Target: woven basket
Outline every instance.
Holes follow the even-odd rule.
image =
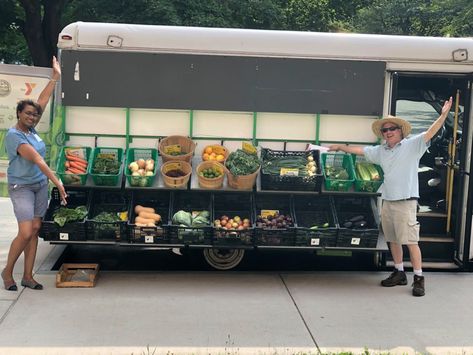
[[[185,161],[190,163],[195,150],[196,143],[189,138],[184,136],[173,135],[175,136],[169,136],[161,140],[158,147],[160,155],[162,156],[163,162],[172,161]],[[181,149],[182,155],[172,155],[165,153],[165,146],[180,145]]]
[[[204,161],[197,166],[196,171],[198,175],[198,181],[201,188],[215,189],[219,189],[222,187],[226,169],[223,165],[215,161]],[[222,174],[218,177],[214,178],[207,178],[200,175],[201,171],[210,168],[215,168],[219,170]]]
[[[161,167],[161,171],[163,178],[164,183],[167,187],[174,188],[180,188],[184,186],[188,183],[192,170],[192,168],[190,164],[184,161],[169,161],[164,163]],[[171,177],[166,174],[171,170],[176,170],[174,169],[178,169],[184,172],[186,175],[178,177]]]
[[[218,156],[220,154],[224,156],[224,159],[219,161],[217,159],[216,161],[223,164],[224,164],[227,158],[228,158],[229,152],[224,146],[220,145],[214,145],[208,145],[203,148],[202,153],[202,159],[205,161],[214,161],[216,160],[205,160],[204,157],[204,153],[206,153],[207,148],[211,148],[217,155]]]
[[[260,170],[260,168],[259,168],[253,173],[248,175],[244,175],[236,176],[232,174],[231,173],[228,169],[226,169],[228,184],[230,187],[235,189],[242,190],[251,190],[255,184],[256,179],[258,174]]]

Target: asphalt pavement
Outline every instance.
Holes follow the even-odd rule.
[[[56,273],[53,269],[65,247],[40,241],[35,268],[35,278],[46,286],[42,291],[20,288],[16,293],[0,289],[0,354],[264,354],[278,355],[352,352],[358,354],[473,354],[473,273],[447,272],[426,272],[426,296],[418,298],[411,296],[412,273],[409,273],[409,285],[390,288],[379,287],[379,281],[389,273],[376,271],[291,270],[287,271],[247,270],[221,272],[206,270],[136,270],[100,271],[97,285],[92,288],[55,288]],[[0,268],[5,264],[9,246],[16,233],[17,228],[9,198],[0,198]],[[15,271],[15,279],[20,283],[23,260],[19,259]]]

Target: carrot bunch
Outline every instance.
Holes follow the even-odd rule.
[[[87,172],[88,162],[84,159],[75,155],[68,153],[66,153],[65,158],[66,158],[65,165],[65,173],[70,174],[84,174]]]

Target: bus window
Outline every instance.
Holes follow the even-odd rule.
[[[411,124],[412,128],[412,134],[420,133],[427,130],[433,122],[437,119],[439,115],[435,109],[429,104],[425,102],[412,101],[406,100],[398,100],[396,103],[396,116],[397,116],[406,120]]]

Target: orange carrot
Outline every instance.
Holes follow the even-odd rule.
[[[86,172],[73,167],[70,167],[69,170],[71,172],[74,174],[83,174]]]
[[[68,161],[72,161],[77,163],[78,164],[86,166],[88,165],[88,162],[86,161],[82,161],[75,159],[69,159],[70,156],[66,156],[66,158]]]
[[[67,160],[72,161],[81,162],[87,164],[87,161],[84,159],[74,155],[68,154],[66,154],[66,156]]]
[[[69,168],[70,166],[70,165],[69,161],[65,161],[65,165],[64,163],[65,167],[65,168]]]
[[[78,162],[70,161],[69,163],[71,168],[72,167],[73,167],[80,170],[83,170],[84,174],[85,173],[87,166],[82,165],[84,164],[79,164]]]

